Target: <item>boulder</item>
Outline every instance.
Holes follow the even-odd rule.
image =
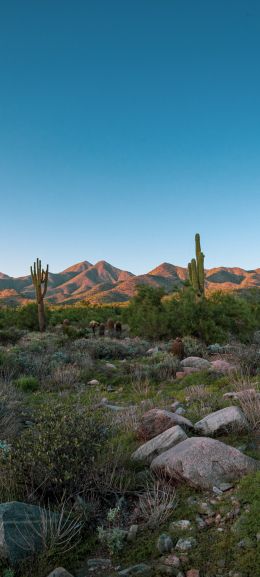
[[[184,428],[193,429],[192,423],[186,418],[166,410],[160,409],[154,409],[150,410],[142,415],[139,425],[138,429],[138,433],[139,437],[148,440],[160,434],[175,425],[179,425]]]
[[[193,368],[201,370],[205,370],[210,369],[211,365],[211,363],[205,359],[204,359],[200,357],[191,356],[184,359],[180,363],[182,367],[187,368]]]
[[[187,439],[155,458],[151,464],[151,469],[155,472],[163,473],[175,480],[181,482],[185,482],[192,486],[204,489],[211,489],[215,486],[218,487],[223,483],[231,483],[241,478],[242,476],[260,469],[260,462],[253,459],[245,455],[233,447],[227,445],[217,440],[204,437],[193,437]]]
[[[8,502],[0,504],[0,556],[5,559],[11,564],[17,564],[23,559],[31,555],[35,552],[39,552],[43,546],[42,527],[45,511],[38,506],[30,505],[20,502]]]
[[[218,359],[219,360],[212,361],[211,364],[212,369],[217,372],[224,374],[227,374],[236,370],[237,370],[237,367],[234,365],[224,360]]]
[[[73,577],[71,573],[70,573],[65,569],[63,567],[59,567],[55,569],[50,573],[49,572],[48,577]]]
[[[87,382],[89,383],[86,383],[93,386],[98,385],[99,385],[99,381],[97,379],[93,379]]]
[[[186,439],[187,435],[179,425],[177,425],[168,429],[162,433],[155,437],[151,439],[139,447],[132,455],[132,459],[136,461],[143,460],[150,462],[158,455],[174,446],[178,443]]]
[[[211,413],[196,423],[194,426],[196,432],[203,435],[211,435],[232,430],[239,431],[244,431],[248,430],[249,424],[244,414],[240,408],[236,406],[230,406],[212,413]]]
[[[191,537],[186,539],[180,538],[177,542],[175,548],[180,551],[185,552],[193,548],[197,545],[197,542],[195,538]]]

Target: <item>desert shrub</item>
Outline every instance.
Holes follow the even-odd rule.
[[[184,337],[183,336],[184,351],[185,357],[194,356],[203,357],[205,358],[207,351],[205,344],[198,339],[194,337],[188,336]]]
[[[128,323],[132,334],[151,339],[172,338],[178,336],[188,335],[201,340],[207,344],[216,342],[223,343],[232,335],[245,342],[250,339],[257,325],[257,321],[253,305],[236,295],[221,293],[215,293],[207,298],[198,300],[193,290],[186,287],[182,290],[173,294],[171,298],[164,298],[163,290],[145,286],[141,286],[124,313],[124,316]]]
[[[12,360],[13,365],[16,369],[16,373],[27,375],[32,375],[40,380],[44,379],[50,373],[52,365],[51,362],[51,356],[47,353],[43,351],[38,353],[24,350],[17,350],[13,351]]]
[[[168,335],[167,318],[162,299],[164,295],[164,289],[157,289],[147,286],[139,286],[136,294],[131,301],[129,306],[124,312],[125,317],[133,334],[148,339],[160,339]]]
[[[64,319],[68,319],[70,323],[80,325],[85,328],[88,327],[90,321],[94,319],[99,322],[106,322],[108,318],[112,317],[116,320],[120,320],[121,312],[121,308],[117,306],[116,307],[97,305],[92,305],[89,303],[81,302],[74,305],[60,305],[51,307],[50,314],[50,324],[54,326],[63,323]]]
[[[37,378],[33,376],[22,376],[15,380],[15,386],[19,389],[24,392],[32,392],[36,391],[39,387],[39,383]]]
[[[148,347],[147,342],[143,341],[135,340],[137,341],[131,340],[118,341],[118,339],[100,338],[101,339],[95,338],[87,341],[86,349],[89,353],[92,358],[97,359],[117,359],[132,358],[144,354]]]
[[[19,374],[19,364],[17,361],[15,354],[12,352],[0,351],[0,380],[9,383]]]
[[[15,327],[9,327],[11,328],[1,329],[0,332],[0,344],[4,345],[9,343],[13,344],[17,343],[24,333],[20,330]]]
[[[237,344],[239,343],[231,345],[230,349],[235,360],[236,360],[237,364],[241,369],[243,373],[247,373],[249,375],[254,375],[260,371],[260,349],[259,345],[255,344],[246,345],[241,343]]]
[[[16,314],[15,318],[17,327],[23,329],[27,329],[31,331],[39,331],[38,312],[38,308],[36,303],[30,303],[16,309]],[[50,316],[49,308],[45,304],[45,311],[46,323],[48,324]]]
[[[152,359],[152,363],[147,366],[147,372],[148,378],[157,382],[165,381],[174,379],[179,366],[179,360],[171,354],[162,354]]]
[[[3,463],[2,478],[6,485],[11,476],[16,482],[15,497],[28,500],[44,498],[48,500],[59,499],[65,494],[70,495],[77,494],[86,491],[91,481],[95,457],[108,433],[107,427],[102,423],[98,413],[73,404],[68,406],[65,402],[54,402],[40,407],[40,411],[34,415],[35,425],[23,431],[22,435],[13,443],[8,463]]]
[[[7,383],[3,381],[0,381],[0,440],[3,442],[9,442],[13,440],[21,429],[23,419],[25,415],[24,412],[21,395],[11,383]]]
[[[74,365],[67,364],[63,365],[57,366],[48,380],[46,380],[45,385],[48,390],[57,391],[72,389],[79,383],[80,377],[80,371],[78,367]]]
[[[107,523],[106,529],[102,526],[98,526],[98,537],[100,541],[103,545],[106,545],[111,555],[114,555],[118,553],[123,549],[127,534],[127,532],[119,527],[121,515],[120,505],[114,508],[109,510],[107,514],[106,525]]]

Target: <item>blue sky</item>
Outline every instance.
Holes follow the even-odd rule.
[[[260,267],[260,67],[260,4],[257,0],[0,0],[0,201],[1,210],[0,243],[0,271],[15,275],[26,274],[36,255],[49,262],[54,273],[84,259],[94,262],[104,259],[119,267],[138,273],[147,271],[164,261],[186,266],[194,251],[194,234],[200,231],[208,268],[221,265],[251,268]]]

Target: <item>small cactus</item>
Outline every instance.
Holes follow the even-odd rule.
[[[99,328],[99,336],[104,336],[105,334],[105,325],[104,323],[100,323]]]
[[[107,328],[110,336],[113,336],[114,332],[115,324],[113,319],[109,318],[107,321]]]
[[[178,337],[172,342],[171,347],[171,352],[177,357],[181,360],[184,358],[184,345],[182,339],[179,337]]]

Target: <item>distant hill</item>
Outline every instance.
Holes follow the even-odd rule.
[[[100,261],[93,265],[87,261],[83,261],[72,266],[59,273],[50,273],[47,297],[48,302],[60,304],[69,304],[83,300],[87,300],[93,303],[104,303],[127,302],[135,293],[137,286],[141,284],[164,288],[166,292],[170,292],[176,288],[180,287],[187,278],[187,269],[167,263],[163,263],[148,273],[140,275],[135,275],[128,271],[121,270],[104,261]],[[228,291],[239,290],[245,290],[255,287],[260,288],[260,268],[248,271],[240,268],[218,267],[206,271],[206,289],[210,292],[218,290]],[[0,303],[15,304],[22,304],[31,301],[34,297],[34,288],[32,284],[30,275],[16,278],[0,273]]]

